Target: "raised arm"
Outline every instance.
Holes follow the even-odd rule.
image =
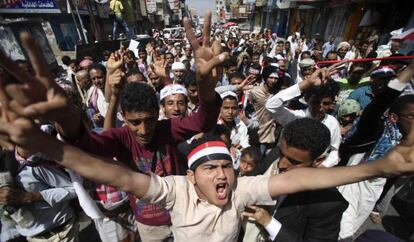
[[[104,129],[115,128],[116,126],[117,113],[118,109],[119,97],[120,92],[125,81],[124,78],[124,72],[119,67],[107,74],[107,81],[108,87],[104,88],[106,89],[110,89],[110,95],[108,107],[105,117],[104,124]],[[111,56],[108,61],[108,65],[113,65],[114,62],[119,62],[119,60],[122,60],[122,56],[116,52],[111,54]]]
[[[168,138],[168,137],[161,133],[160,138],[163,142],[172,142],[177,143],[185,140],[200,132],[207,132],[213,128],[216,124],[219,113],[220,112],[221,100],[215,91],[215,89],[222,64],[228,57],[228,53],[221,53],[218,42],[210,43],[210,35],[211,13],[208,13],[205,18],[206,20],[204,24],[203,37],[204,40],[203,45],[200,46],[195,36],[188,18],[184,18],[184,25],[187,37],[195,53],[196,75],[200,106],[197,112],[191,115],[181,119],[175,118],[161,122],[164,128],[157,131],[164,132],[166,126],[172,133],[173,140],[162,140]]]
[[[41,51],[27,32],[23,32],[20,36],[23,47],[28,54],[29,60],[34,72],[34,75],[23,70],[0,50],[0,66],[6,70],[6,71],[19,82],[12,82],[9,80],[2,80],[2,85],[4,92],[10,99],[7,103],[7,108],[11,109],[20,116],[36,119],[40,119],[53,121],[61,134],[69,139],[75,139],[79,134],[82,126],[80,112],[72,103],[68,98],[64,91],[54,80],[47,63]]]
[[[208,12],[205,17],[203,32],[203,44],[200,45],[194,33],[189,19],[185,17],[183,22],[185,29],[187,38],[194,52],[196,71],[196,75],[199,98],[203,100],[207,103],[216,103],[216,94],[215,89],[218,79],[220,73],[222,73],[222,64],[228,57],[228,53],[221,53],[221,45],[215,40],[212,44],[210,40],[211,36],[211,12]]]

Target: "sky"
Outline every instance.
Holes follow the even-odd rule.
[[[198,15],[204,16],[204,13],[209,10],[211,10],[213,13],[215,6],[215,1],[213,0],[187,0],[186,3],[189,7],[194,8],[197,10]]]

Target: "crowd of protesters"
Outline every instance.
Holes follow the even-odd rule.
[[[187,37],[171,40],[160,31],[154,31],[152,40],[132,51],[123,46],[113,54],[105,50],[103,61],[87,56],[75,61],[65,55],[62,59],[66,77],[57,82],[49,71],[40,51],[28,34],[20,36],[30,59],[13,61],[0,53],[1,106],[0,143],[2,149],[0,178],[1,241],[79,241],[79,218],[85,213],[94,224],[101,240],[105,242],[126,241],[329,241],[375,241],[365,234],[358,238],[361,227],[368,217],[375,223],[380,223],[396,190],[396,176],[414,171],[410,156],[414,133],[411,129],[414,118],[414,61],[392,60],[353,62],[352,60],[373,57],[404,56],[399,53],[400,43],[391,41],[388,46],[377,47],[378,37],[355,43],[351,41],[335,42],[335,36],[324,42],[318,33],[311,39],[304,35],[294,34],[282,39],[269,30],[258,33],[243,33],[213,25],[207,16],[204,29],[193,30],[188,20],[183,21]],[[401,241],[389,234],[382,235],[393,241]]]

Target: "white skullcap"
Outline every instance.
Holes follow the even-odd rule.
[[[225,91],[227,92],[223,92],[221,95],[220,93],[220,96],[223,100],[225,97],[231,96],[235,98],[237,100],[238,100],[237,95],[235,92],[229,91]]]
[[[308,67],[313,66],[315,65],[315,61],[314,60],[310,58],[305,58],[307,59],[302,59],[299,64],[300,67]]]
[[[345,41],[341,42],[340,42],[337,47],[337,51],[340,49],[345,47],[346,48],[349,50],[351,47],[349,43]]]
[[[172,65],[172,71],[179,70],[184,70],[186,69],[185,65],[181,62],[174,62]]]
[[[167,96],[177,94],[182,94],[186,96],[188,96],[187,91],[187,89],[183,86],[179,84],[172,84],[165,86],[160,92],[160,100],[162,100]]]

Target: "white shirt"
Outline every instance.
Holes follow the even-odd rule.
[[[284,107],[283,103],[293,98],[301,95],[298,83],[294,85],[281,91],[272,97],[267,100],[266,105],[266,109],[271,113],[273,118],[280,124],[283,126],[296,119],[307,117],[311,117],[309,109],[303,110],[290,110]],[[329,129],[331,137],[331,142],[329,147],[330,151],[327,157],[323,162],[322,165],[326,167],[332,167],[339,163],[339,156],[338,151],[341,140],[340,127],[339,123],[336,118],[330,115],[326,114],[324,118],[321,122]]]
[[[99,112],[101,116],[105,117],[108,108],[108,104],[105,100],[104,94],[103,93],[100,89],[95,86],[91,86],[87,92],[87,96],[86,101],[89,107],[89,103],[95,90],[97,89],[98,96],[97,103],[97,107]]]
[[[237,117],[235,120],[236,125],[235,126],[231,131],[231,133],[230,140],[231,138],[232,145],[236,145],[240,144],[241,145],[243,149],[248,147],[250,146],[249,142],[249,138],[247,126],[242,122],[241,122],[239,118]]]

